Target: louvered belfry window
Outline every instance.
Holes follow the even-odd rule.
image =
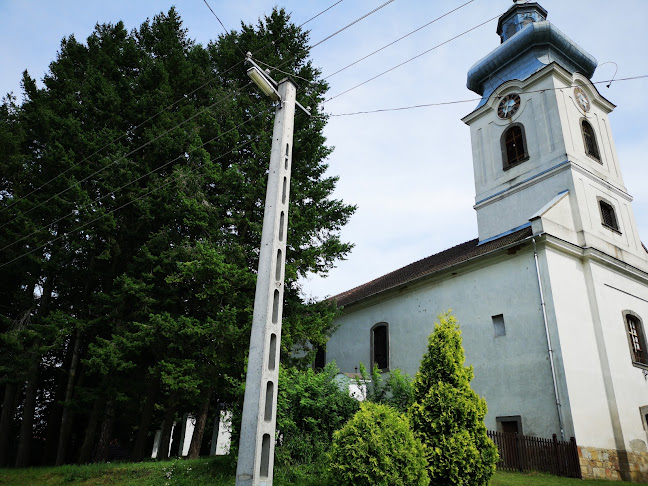
[[[525,145],[523,129],[518,125],[513,125],[506,131],[504,141],[506,162],[505,165],[505,169],[515,164],[523,161],[527,159],[527,155]]]
[[[613,206],[606,202],[600,199],[599,203],[603,225],[616,231],[619,231],[619,227],[615,212]]]
[[[586,154],[601,163],[600,153],[598,149],[598,145],[596,139],[595,133],[590,123],[583,119],[582,124],[581,123],[582,128],[585,150]]]
[[[648,360],[646,355],[645,342],[641,321],[633,315],[627,314],[626,318],[628,337],[629,339],[633,362],[648,365]]]

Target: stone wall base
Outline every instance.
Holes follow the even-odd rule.
[[[584,446],[578,446],[579,460],[583,479],[602,479],[648,483],[648,452],[632,452],[593,448]]]

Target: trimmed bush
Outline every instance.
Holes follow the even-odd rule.
[[[335,432],[329,456],[329,465],[330,483],[339,486],[428,486],[427,465],[424,445],[415,438],[406,416],[389,406],[375,403],[363,403],[360,410],[354,416],[341,430]]]
[[[487,436],[484,420],[487,410],[486,402],[469,387],[474,374],[472,368],[464,366],[465,359],[460,330],[455,318],[448,313],[439,316],[439,321],[429,338],[428,348],[414,381],[414,403],[410,408],[409,414],[415,434],[426,444],[430,485],[484,486],[488,485],[498,458],[497,448]]]

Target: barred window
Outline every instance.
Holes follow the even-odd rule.
[[[587,120],[583,120],[581,124],[584,143],[585,149],[586,154],[596,160],[596,161],[601,162],[600,152],[599,151],[595,133],[591,125]]]
[[[503,133],[501,142],[502,144],[503,166],[504,170],[508,170],[511,167],[528,159],[529,158],[525,139],[525,133],[523,125],[518,123],[512,125]]]
[[[615,231],[619,231],[619,227],[617,218],[615,212],[614,207],[610,204],[603,200],[599,200],[599,204],[601,215],[603,225]]]
[[[645,337],[641,320],[633,314],[626,313],[625,317],[627,334],[633,363],[644,365],[648,365],[648,357],[646,353],[646,344]]]

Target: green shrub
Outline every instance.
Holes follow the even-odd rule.
[[[426,445],[430,481],[430,485],[442,485],[475,486],[488,485],[495,468],[498,456],[496,447],[487,436],[484,420],[487,410],[486,402],[469,387],[474,374],[471,367],[464,367],[465,358],[459,327],[454,317],[447,313],[439,316],[440,321],[429,338],[428,348],[414,381],[414,403],[410,408],[409,414],[415,433]]]
[[[427,467],[424,445],[415,438],[406,416],[388,405],[366,402],[361,405],[361,409],[355,415],[343,428],[335,433],[329,456],[329,467],[330,483],[339,486],[424,486],[428,485]]]
[[[413,402],[413,386],[412,379],[405,373],[398,369],[393,369],[385,382],[383,375],[375,362],[370,377],[364,364],[360,362],[359,367],[361,378],[355,381],[361,389],[363,385],[369,383],[364,397],[365,401],[389,405],[402,412],[406,412]]]
[[[348,390],[342,389],[333,379],[338,371],[334,364],[329,364],[321,372],[316,372],[311,369],[301,370],[294,368],[280,368],[279,381],[279,391],[277,401],[277,431],[279,438],[275,451],[275,463],[280,466],[291,466],[317,463],[319,458],[323,456],[330,446],[334,431],[340,428],[359,409],[359,403],[349,395]]]

